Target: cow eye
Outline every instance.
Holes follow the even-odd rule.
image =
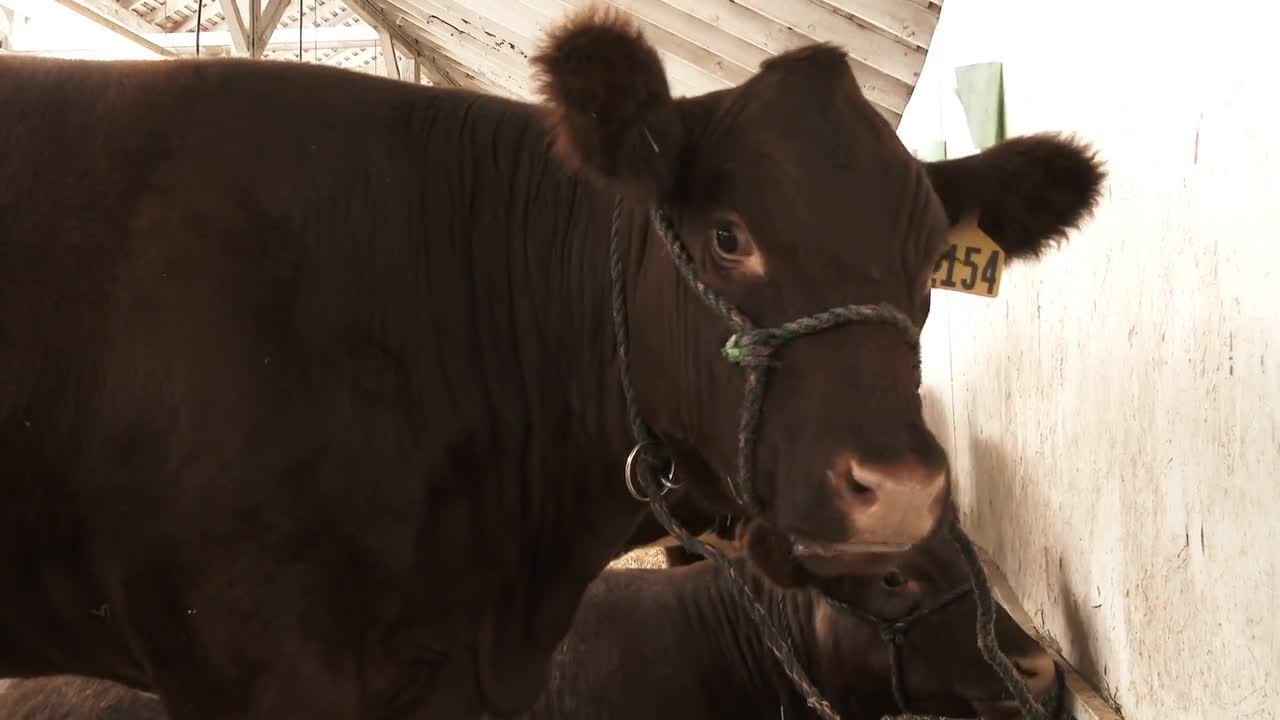
[[[721,227],[714,230],[714,236],[717,249],[722,253],[728,255],[734,255],[739,253],[742,249],[742,245],[737,232],[733,228],[727,227]]]
[[[906,583],[905,579],[898,571],[890,571],[882,577],[882,583],[885,588],[892,590],[897,589]]]

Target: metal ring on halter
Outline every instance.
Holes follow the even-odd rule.
[[[634,498],[642,502],[649,502],[652,498],[644,496],[636,489],[633,479],[634,474],[633,469],[634,460],[640,448],[648,444],[657,444],[656,441],[649,440],[637,443],[629,454],[626,460],[624,474],[627,489]],[[675,470],[675,460],[671,458],[670,466],[665,475],[659,474],[658,478],[664,487],[659,491],[659,496],[664,495],[669,490],[677,488],[681,485],[672,483]]]

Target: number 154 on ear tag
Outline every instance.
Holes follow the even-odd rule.
[[[948,245],[935,264],[930,281],[930,287],[994,298],[998,294],[1005,258],[1004,253],[994,241],[977,226],[976,217],[970,217],[965,219],[950,230],[947,237]]]

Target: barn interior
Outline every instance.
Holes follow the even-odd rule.
[[[1235,3],[1228,9],[1187,2],[1161,4],[1075,0],[609,0],[636,21],[661,54],[675,95],[692,95],[740,83],[766,58],[817,39],[841,46],[863,91],[912,152],[924,160],[964,157],[1015,136],[1039,132],[1071,133],[1096,145],[1109,173],[1103,202],[1089,224],[1033,266],[1009,265],[994,293],[934,290],[929,324],[923,335],[924,399],[930,423],[952,457],[961,520],[978,545],[1001,602],[1067,668],[1068,710],[1077,720],[1280,718],[1280,546],[1273,531],[1280,512],[1280,324],[1274,319],[1280,206],[1270,200],[1272,170],[1280,160],[1273,102],[1275,59],[1266,42],[1241,36],[1275,25],[1280,9],[1267,2]],[[427,85],[459,87],[534,101],[530,59],[548,29],[584,0],[0,0],[0,52],[91,59],[237,56],[327,65]],[[616,560],[618,566],[661,566],[660,552],[644,549]],[[220,143],[253,141],[209,136],[205,147],[215,156]]]

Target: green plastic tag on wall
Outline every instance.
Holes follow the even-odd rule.
[[[989,62],[956,67],[956,92],[965,114],[972,141],[979,150],[985,149],[1005,139],[1005,123],[1002,62]]]

